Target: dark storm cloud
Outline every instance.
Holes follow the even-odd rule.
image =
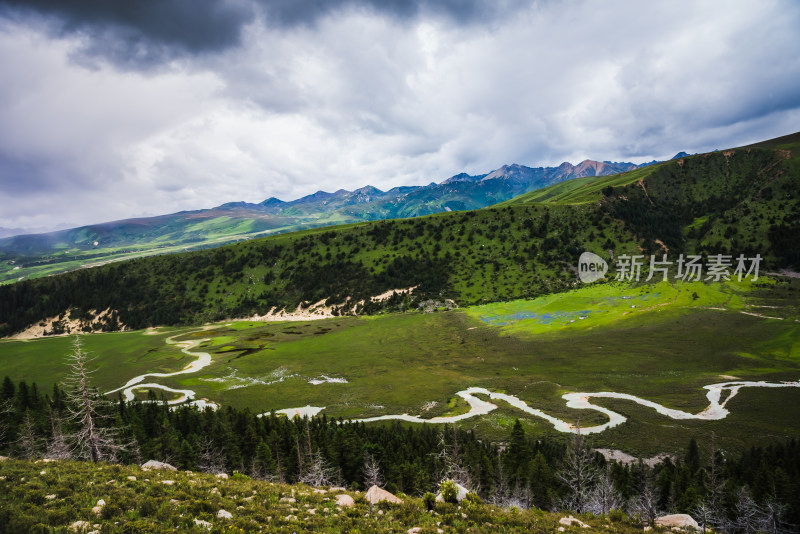
[[[0,13],[10,18],[36,16],[44,18],[56,32],[66,34],[78,33],[89,38],[87,51],[103,55],[118,61],[141,63],[157,61],[181,52],[207,52],[226,48],[238,44],[242,26],[252,20],[254,14],[251,4],[237,0],[143,0],[116,2],[101,0],[1,0]]]
[[[313,23],[323,16],[344,8],[363,8],[392,17],[400,19],[409,19],[422,15],[437,15],[444,16],[458,23],[469,23],[474,21],[491,19],[526,3],[519,0],[508,2],[488,2],[477,0],[255,0],[265,13],[268,24],[278,24],[284,26],[304,25]]]
[[[495,17],[522,2],[500,3],[486,3],[475,0],[142,0],[115,2],[104,0],[0,0],[0,15],[13,19],[31,17],[43,19],[54,33],[62,35],[78,34],[87,40],[82,51],[85,55],[103,57],[121,66],[145,67],[182,56],[217,52],[240,45],[242,29],[258,17],[268,28],[281,29],[289,27],[313,25],[322,17],[343,9],[360,9],[398,19],[409,19],[422,15],[444,16],[458,24]]]

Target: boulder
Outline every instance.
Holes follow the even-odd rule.
[[[171,465],[166,463],[153,460],[149,460],[140,467],[144,470],[157,469],[165,469],[173,471],[178,471],[175,467]]]
[[[583,528],[591,528],[586,524],[571,515],[567,517],[563,517],[558,520],[561,525],[570,526],[575,525],[579,526]]]
[[[203,528],[210,530],[211,529],[213,525],[209,522],[195,518],[194,522],[198,527]]]
[[[232,519],[233,517],[231,513],[223,509],[220,509],[217,514],[217,518],[222,519]]]
[[[469,492],[465,487],[459,484],[454,482],[458,490],[456,498],[458,502],[461,502],[466,496]],[[441,492],[436,496],[436,502],[443,502],[444,499]]]
[[[71,531],[76,532],[84,532],[88,530],[91,526],[89,522],[85,521],[76,521],[69,527]]]
[[[700,528],[697,522],[689,514],[673,514],[656,518],[655,524],[659,526],[670,527],[692,528],[696,529]]]
[[[92,512],[96,515],[101,515],[103,508],[106,504],[104,500],[100,499],[99,501],[98,499],[96,506],[92,508]]]
[[[392,503],[402,503],[402,500],[386,490],[380,488],[376,485],[374,485],[366,492],[365,497],[368,502],[373,505],[382,501],[386,501]]]
[[[355,505],[354,501],[352,497],[346,494],[341,494],[336,496],[336,505],[344,507],[350,507]]]

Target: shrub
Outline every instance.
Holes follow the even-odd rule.
[[[427,511],[433,511],[435,504],[435,500],[436,498],[434,494],[430,492],[426,492],[423,496],[423,503]]]
[[[457,504],[458,488],[454,482],[450,480],[444,480],[440,485],[440,492],[445,503]]]
[[[622,522],[626,520],[626,515],[620,510],[613,509],[608,512],[608,517],[610,521],[615,522]]]

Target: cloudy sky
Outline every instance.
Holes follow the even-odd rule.
[[[383,188],[440,181],[458,172],[483,173],[512,162],[535,166],[592,159],[639,162],[667,158],[681,150],[695,152],[740,145],[800,130],[800,3],[794,1],[609,1],[337,0],[0,0],[0,227],[50,227],[64,223],[76,225],[135,216],[209,207],[228,201],[260,201],[273,195],[287,201],[318,190],[352,189],[368,184]]]

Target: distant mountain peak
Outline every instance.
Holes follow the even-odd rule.
[[[690,154],[684,151],[681,151],[671,158],[672,160],[684,158],[690,156]]]
[[[372,195],[375,194],[381,194],[384,192],[379,189],[371,185],[367,185],[360,188],[354,190],[353,193],[366,194]]]
[[[271,197],[260,203],[260,204],[265,207],[270,207],[279,206],[283,204],[285,204],[285,202],[275,197]]]

